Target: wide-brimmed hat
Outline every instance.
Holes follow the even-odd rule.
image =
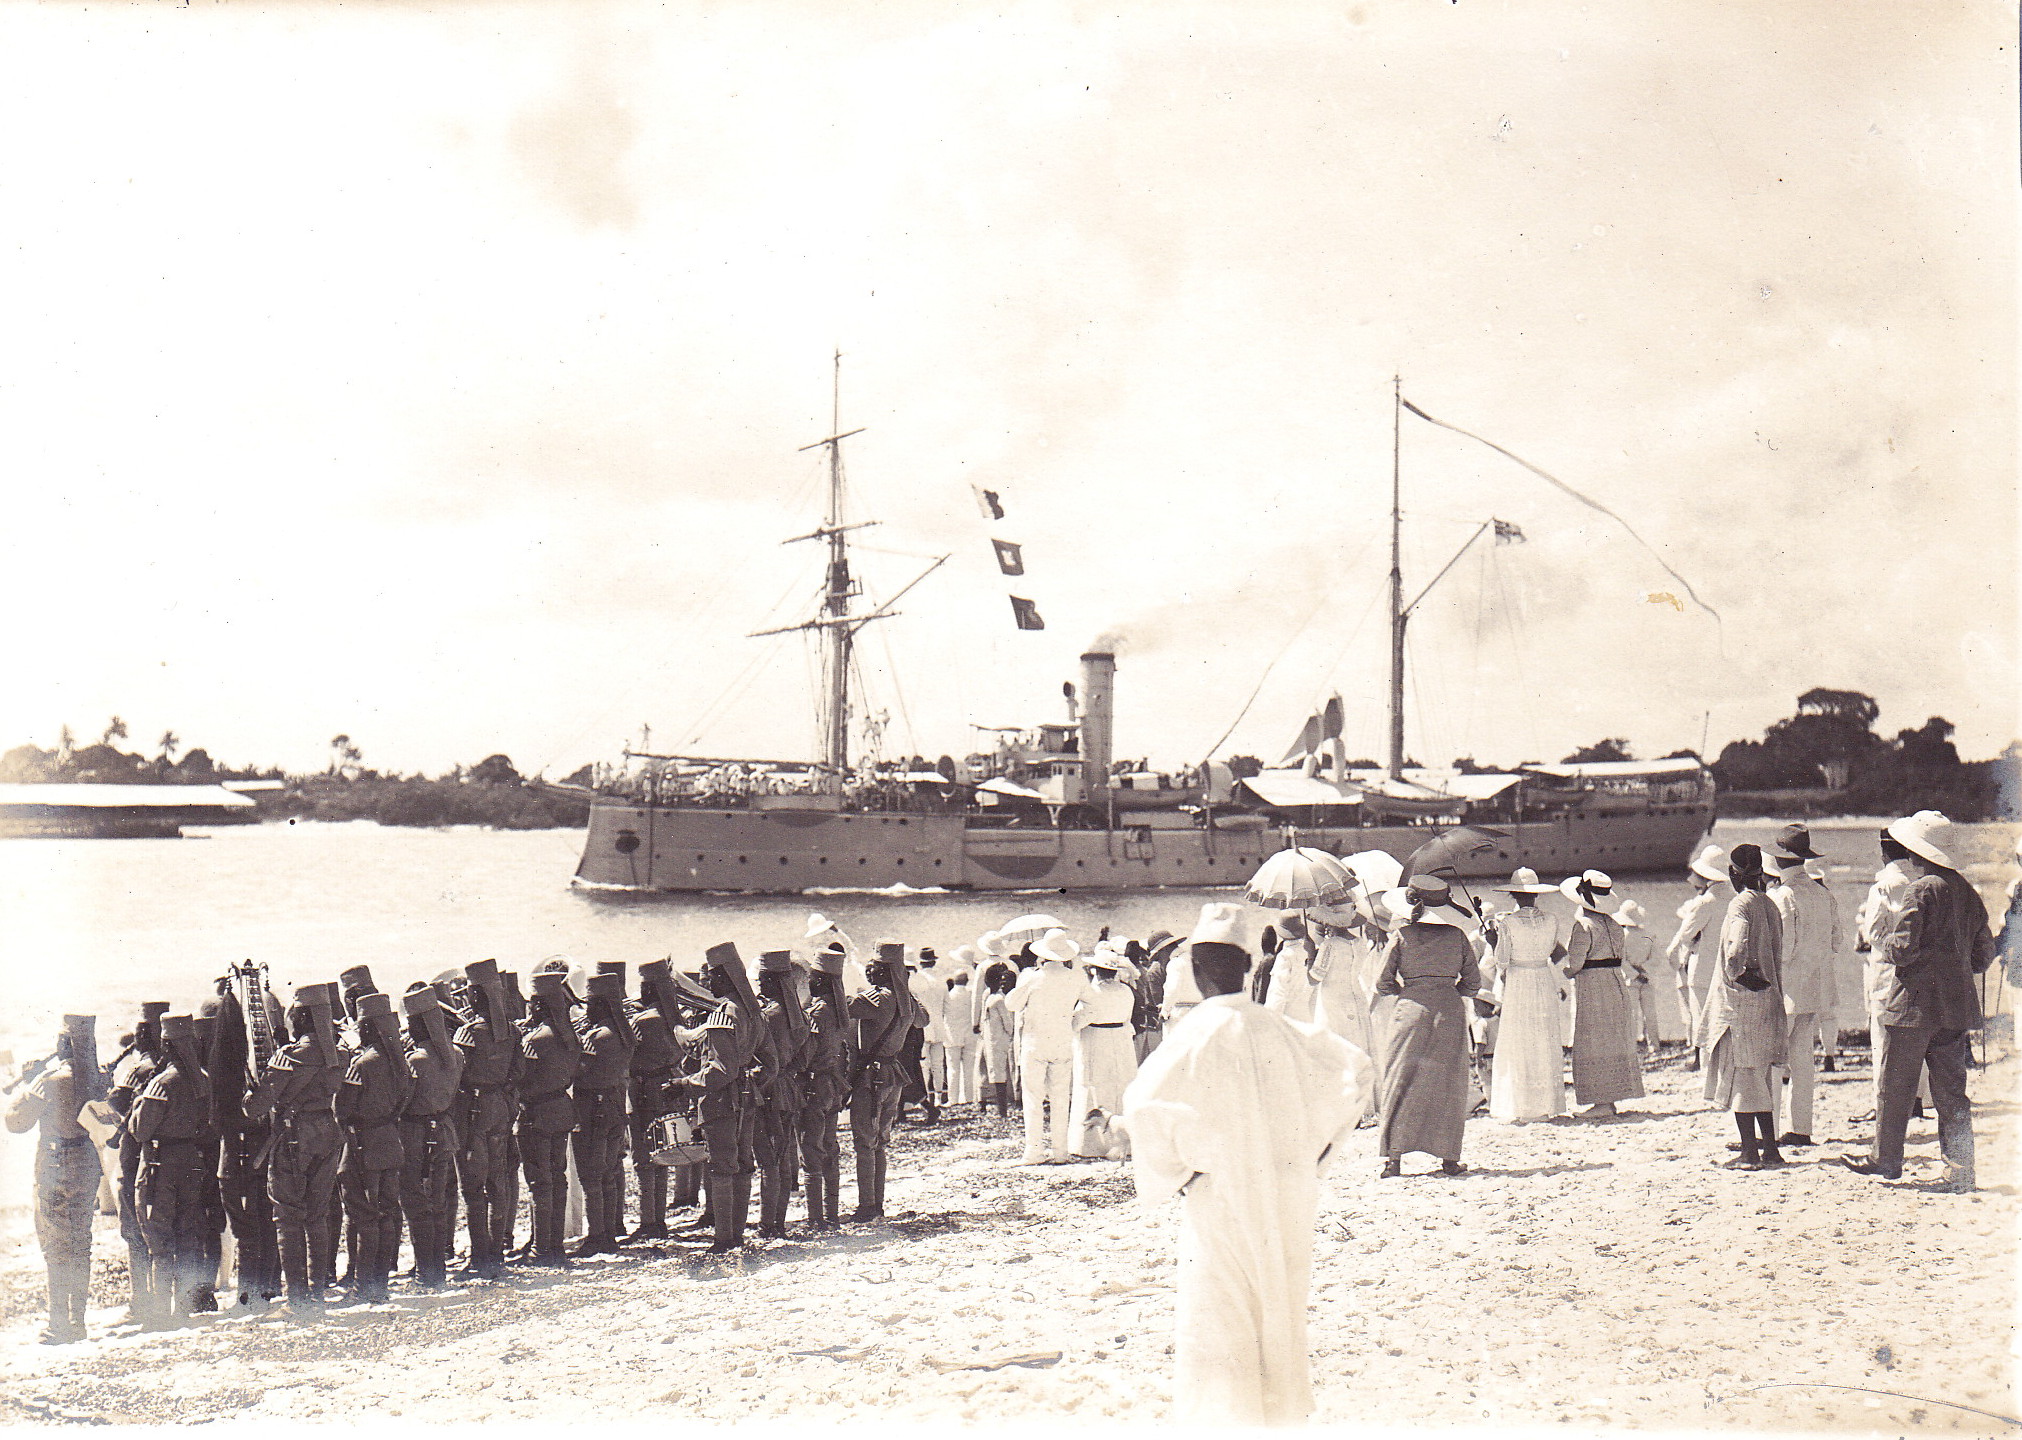
[[[1413,876],[1404,886],[1385,891],[1379,897],[1379,903],[1398,921],[1407,921],[1415,909],[1419,911],[1418,919],[1423,922],[1465,928],[1473,922],[1473,916],[1453,899],[1450,887],[1444,879],[1430,875]]]
[[[1783,826],[1775,840],[1775,858],[1782,859],[1788,857],[1800,859],[1815,859],[1822,858],[1811,846],[1807,827],[1797,822]]]
[[[1706,879],[1718,882],[1727,879],[1728,853],[1719,845],[1707,844],[1689,866],[1690,871]]]
[[[1641,928],[1645,913],[1644,909],[1635,899],[1625,899],[1615,913],[1615,918],[1622,926],[1630,928]]]
[[[1125,954],[1121,945],[1114,940],[1106,940],[1098,943],[1090,954],[1083,959],[1087,968],[1111,971],[1128,980],[1137,978],[1139,972],[1136,965]]]
[[[1000,931],[992,930],[979,936],[975,943],[980,954],[985,957],[1004,958],[1007,953]]]
[[[1728,855],[1729,880],[1736,874],[1749,877],[1759,876],[1764,873],[1763,856],[1760,847],[1751,843],[1745,843],[1734,846]]]
[[[1612,878],[1599,870],[1589,869],[1576,876],[1568,876],[1558,887],[1561,893],[1578,905],[1597,913],[1613,915],[1609,907],[1617,902],[1612,890]],[[1582,886],[1593,895],[1591,899],[1582,893]]]
[[[968,968],[972,968],[979,962],[979,953],[974,945],[965,944],[956,946],[951,953],[951,961],[956,964]]]
[[[1032,944],[1033,953],[1043,961],[1050,961],[1072,965],[1081,956],[1080,948],[1064,929],[1051,930]]]
[[[1957,868],[1942,842],[1950,841],[1955,827],[1945,815],[1935,810],[1924,810],[1892,822],[1886,829],[1886,833],[1913,854],[1933,864],[1948,869]]]
[[[835,923],[819,912],[810,912],[808,923],[803,939],[812,940],[839,928]]]
[[[1540,894],[1557,893],[1558,887],[1540,882],[1537,872],[1528,867],[1520,867],[1512,873],[1509,884],[1493,888],[1504,893],[1519,894]]]

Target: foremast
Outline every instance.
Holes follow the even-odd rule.
[[[823,793],[840,795],[846,790],[849,767],[850,681],[854,636],[864,625],[893,615],[892,605],[948,558],[945,554],[883,604],[864,614],[852,614],[850,601],[863,591],[852,574],[848,553],[848,531],[879,523],[873,519],[851,523],[844,521],[844,474],[840,442],[862,433],[867,427],[840,430],[840,353],[834,355],[831,435],[800,448],[801,452],[821,448],[827,449],[828,493],[824,522],[818,529],[782,542],[788,544],[809,540],[825,540],[828,552],[820,609],[815,620],[756,633],[757,637],[812,629],[817,635],[820,648],[821,692],[817,700],[822,756],[817,788]]]

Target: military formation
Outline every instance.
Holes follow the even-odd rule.
[[[744,1245],[757,1177],[757,1235],[784,1237],[797,1193],[809,1228],[843,1224],[840,1114],[848,1109],[855,1156],[855,1221],[882,1217],[887,1152],[928,1019],[910,989],[905,946],[882,942],[859,964],[851,944],[831,929],[811,956],[772,950],[749,965],[731,943],[711,947],[697,976],[662,960],[641,964],[631,993],[625,963],[603,962],[583,976],[562,956],[540,963],[526,986],[487,959],[387,995],[363,965],[277,1001],[259,967],[236,967],[192,1014],[147,1002],[122,1052],[100,1065],[93,1016],[68,1016],[54,1053],[17,1079],[5,1119],[14,1132],[38,1131],[36,1219],[49,1274],[50,1343],[83,1338],[92,1222],[103,1180],[112,1183],[131,1273],[131,1322],[156,1331],[221,1306],[216,1289],[228,1233],[236,1250],[237,1304],[284,1300],[305,1312],[339,1300],[384,1302],[405,1240],[418,1286],[444,1285],[463,1230],[461,1279],[502,1279],[510,1262],[545,1267],[677,1235],[674,1217],[719,1255]],[[565,1249],[572,1173],[581,1193],[582,1240]]]

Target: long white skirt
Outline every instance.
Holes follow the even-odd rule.
[[[1074,1117],[1074,1154],[1087,1157],[1127,1158],[1127,1143],[1121,1141],[1121,1131],[1112,1134],[1108,1121],[1121,1111],[1124,1092],[1139,1068],[1131,1028],[1127,1023],[1116,1028],[1087,1026],[1075,1033],[1075,1074],[1071,1112]]]
[[[1506,1122],[1545,1120],[1566,1114],[1564,1063],[1558,972],[1550,966],[1512,967],[1505,973],[1489,1100],[1491,1117]]]

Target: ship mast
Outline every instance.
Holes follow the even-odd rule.
[[[1389,575],[1389,600],[1391,650],[1389,680],[1389,740],[1387,773],[1391,779],[1401,779],[1404,765],[1404,688],[1405,634],[1408,612],[1403,602],[1401,561],[1401,377],[1393,376],[1393,487],[1391,519],[1391,561]]]
[[[817,709],[823,744],[819,786],[825,793],[840,794],[845,790],[848,771],[849,679],[855,633],[866,624],[895,615],[892,605],[950,557],[944,554],[884,603],[863,614],[851,614],[850,600],[862,592],[852,575],[848,559],[847,532],[879,523],[871,520],[846,523],[843,518],[844,486],[840,442],[862,432],[866,427],[840,431],[840,350],[834,356],[831,435],[799,449],[828,448],[828,498],[824,523],[817,530],[787,539],[785,545],[818,538],[827,542],[828,554],[820,612],[815,620],[754,633],[754,638],[811,629],[820,635],[822,687]]]
[[[822,614],[830,623],[821,628],[823,688],[822,712],[824,783],[839,792],[848,768],[848,675],[853,642],[853,629],[847,624],[850,599],[856,591],[850,573],[842,514],[843,492],[839,406],[840,350],[834,356],[831,436],[819,443],[828,449],[829,483],[827,512],[824,527],[829,551]]]

